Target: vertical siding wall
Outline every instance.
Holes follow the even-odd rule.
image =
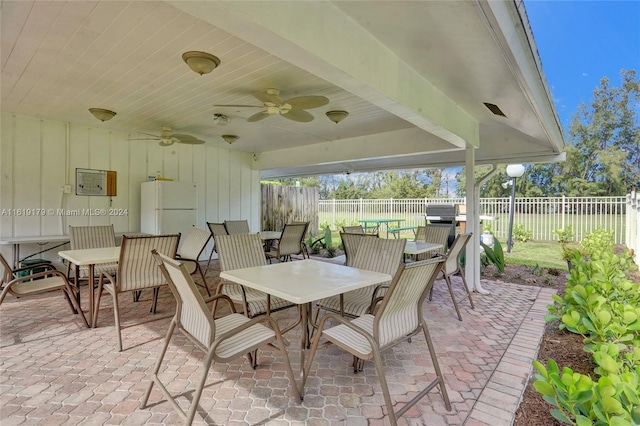
[[[252,230],[258,231],[260,227],[260,189],[259,172],[251,169],[251,154],[210,147],[175,144],[169,147],[160,147],[156,141],[128,141],[129,134],[110,131],[104,128],[83,126],[3,113],[0,144],[0,213],[0,237],[39,236],[67,234],[68,226],[101,225],[113,224],[117,233],[140,232],[140,184],[152,176],[160,175],[178,181],[197,182],[199,192],[198,226],[207,230],[206,221],[216,222],[228,219],[248,219]],[[117,196],[75,196],[75,168],[113,170],[117,172]],[[58,209],[81,212],[85,209],[110,209],[127,209],[128,214],[120,216],[92,216],[88,215],[70,216],[57,214]],[[21,257],[54,245],[42,246],[34,245],[21,245]],[[10,214],[18,209],[28,209],[35,212],[44,210],[45,215],[17,216]],[[3,244],[0,248],[7,259],[11,259],[11,246]],[[57,248],[39,257],[57,260]],[[71,185],[72,194],[63,194],[64,184]],[[57,213],[47,215],[51,208]]]

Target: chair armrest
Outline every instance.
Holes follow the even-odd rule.
[[[16,278],[5,285],[9,286],[18,283],[26,281],[30,281],[34,279],[40,278],[44,278],[52,276],[58,276],[62,277],[67,282],[67,277],[61,272],[55,269],[52,270],[47,271]]]
[[[27,266],[23,267],[14,269],[11,271],[13,275],[14,273],[21,272],[31,270],[38,268],[42,268],[42,267],[46,268],[50,270],[54,270],[56,269],[52,264],[48,263],[36,263],[38,264],[34,264]]]
[[[211,302],[213,302],[219,299],[224,299],[228,304],[232,312],[232,313],[236,313],[235,305],[230,297],[224,294],[218,294],[205,298],[204,299],[205,303],[207,304]],[[211,311],[214,316],[215,319],[215,311]],[[217,311],[217,307],[216,305],[216,309]]]

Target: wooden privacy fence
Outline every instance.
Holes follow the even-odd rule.
[[[293,222],[311,222],[308,229],[315,235],[319,226],[318,219],[319,192],[317,188],[284,186],[261,184],[261,194],[262,207],[261,224],[261,230],[281,231],[284,225]]]
[[[533,240],[550,240],[555,242],[558,238],[554,231],[571,229],[574,235],[573,240],[579,241],[585,236],[599,228],[614,232],[615,243],[625,244],[626,226],[627,197],[562,197],[519,197],[515,198],[514,219],[514,229],[520,228],[530,233]],[[345,200],[320,200],[318,205],[320,226],[328,224],[333,230],[345,225],[357,224],[359,220],[381,218],[405,219],[401,226],[415,226],[425,223],[413,216],[425,214],[425,206],[429,204],[465,204],[465,198],[426,198],[422,199],[367,199]],[[510,197],[480,198],[480,211],[482,215],[494,216],[496,220],[483,222],[482,226],[489,229],[501,240],[506,240],[508,232]]]

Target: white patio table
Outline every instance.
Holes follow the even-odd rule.
[[[88,277],[94,277],[94,268],[96,264],[110,263],[119,261],[120,251],[120,247],[106,247],[102,248],[83,249],[59,251],[57,255],[78,266],[88,266]],[[95,325],[94,316],[94,293],[93,284],[89,284],[89,291],[90,325],[93,329]]]
[[[297,261],[285,262],[249,268],[221,272],[220,277],[227,280],[255,289],[286,300],[301,306],[301,324],[302,328],[300,354],[301,378],[304,373],[304,358],[308,340],[308,319],[311,313],[312,303],[317,300],[337,295],[353,290],[390,281],[392,277],[386,274],[354,268],[342,265],[309,259]]]

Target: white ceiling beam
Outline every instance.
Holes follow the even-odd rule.
[[[261,152],[252,168],[260,170],[320,164],[329,164],[339,162],[359,161],[365,158],[370,161],[384,158],[393,163],[394,158],[446,152],[459,150],[447,142],[433,135],[415,128],[401,130],[332,141],[291,148]]]
[[[197,2],[169,1],[177,8],[215,26],[354,94],[436,136],[454,147],[464,148],[469,144],[478,148],[479,140],[478,122],[445,94],[410,67],[357,23],[330,2],[324,1],[300,2],[274,1],[257,1]]]

